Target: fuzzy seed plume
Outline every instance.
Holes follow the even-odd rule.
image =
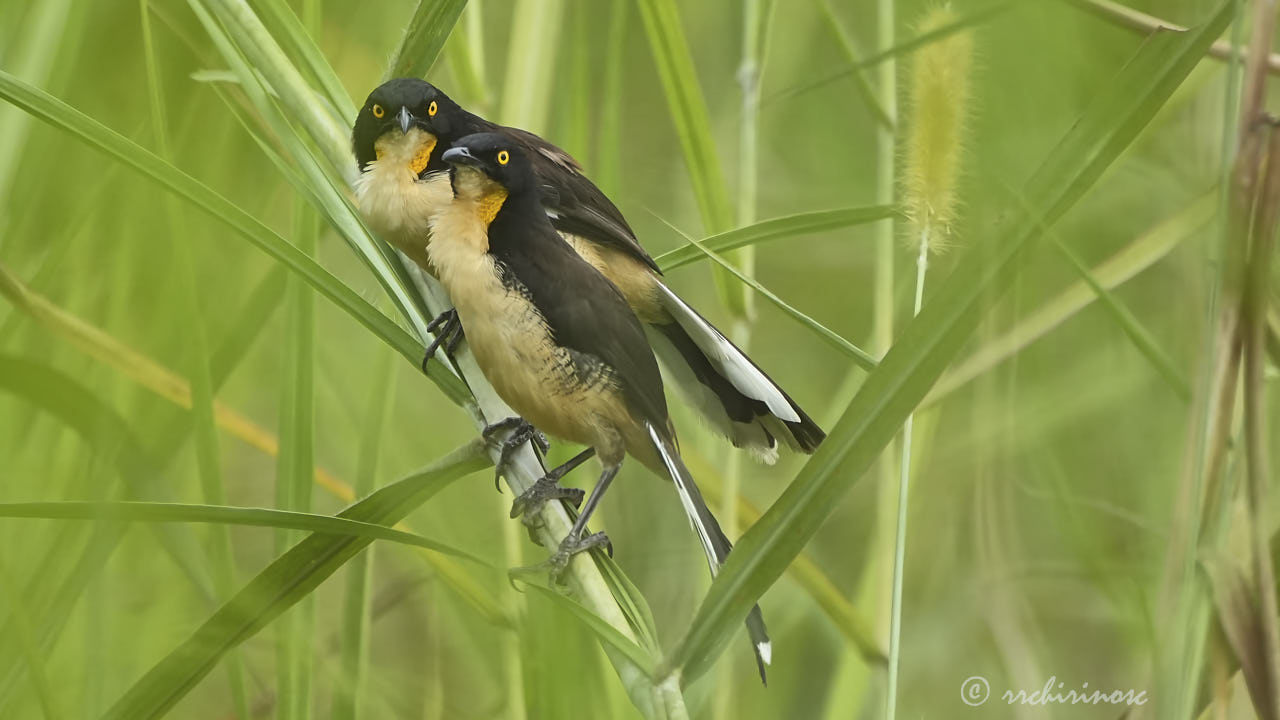
[[[905,145],[903,200],[910,220],[912,246],[924,242],[936,250],[946,242],[957,211],[957,186],[964,146],[963,138],[970,93],[970,77],[973,61],[973,38],[969,31],[962,29],[916,51],[912,64],[909,85],[910,130]],[[948,3],[927,12],[918,27],[918,33],[924,34],[955,23],[958,17]]]

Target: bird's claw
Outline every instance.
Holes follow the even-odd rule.
[[[567,500],[577,509],[586,495],[582,489],[561,487],[554,478],[544,476],[517,497],[513,502],[510,514],[511,518],[535,516],[546,502],[559,499]]]
[[[547,573],[553,585],[565,585],[564,578],[573,557],[579,554],[603,546],[612,558],[612,545],[605,532],[598,532],[578,539],[566,537],[554,554],[544,562],[535,565],[512,568],[508,571],[509,582],[515,587],[515,579]]]
[[[527,442],[533,441],[544,455],[550,450],[550,444],[546,436],[520,417],[509,417],[485,427],[481,436],[488,442],[492,442],[495,435],[505,430],[510,430],[508,436],[499,443],[499,458],[495,468],[495,487],[500,490],[500,479],[515,451]]]
[[[532,541],[537,544],[537,532],[544,524],[539,510],[550,500],[568,500],[576,510],[581,504],[585,496],[584,490],[560,486],[555,478],[545,475],[513,500],[510,516],[512,519],[519,517],[526,528]]]
[[[550,570],[549,576],[554,585],[564,585],[564,575],[573,557],[581,553],[586,552],[598,547],[605,547],[608,553],[612,558],[612,545],[605,532],[598,532],[579,538],[566,537],[556,552],[546,562]]]
[[[421,364],[422,371],[425,373],[429,362],[439,348],[444,347],[446,354],[453,355],[464,334],[456,309],[451,308],[439,314],[427,325],[426,330],[434,334],[434,338],[424,351],[424,357]]]

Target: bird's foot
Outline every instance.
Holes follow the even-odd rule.
[[[434,338],[425,350],[421,366],[424,373],[430,360],[435,354],[437,350],[443,346],[447,355],[452,356],[464,335],[461,323],[458,318],[456,309],[452,308],[443,312],[431,321],[427,326],[427,331],[434,334]]]
[[[563,585],[564,575],[573,557],[578,554],[589,551],[597,547],[604,547],[612,558],[612,545],[605,532],[597,532],[580,538],[566,537],[557,550],[546,562],[550,570],[550,578],[554,584]]]
[[[519,517],[529,533],[531,540],[537,543],[536,532],[542,525],[540,510],[547,502],[555,500],[568,500],[575,509],[579,507],[585,495],[583,490],[559,486],[557,478],[548,475],[541,478],[517,497],[513,502],[510,515],[512,519]]]
[[[498,444],[499,458],[495,468],[495,486],[500,490],[500,479],[510,461],[512,454],[527,442],[531,441],[545,454],[550,448],[550,444],[546,436],[520,417],[509,417],[485,427],[481,436],[488,442],[492,442],[495,435],[503,431],[509,431],[509,435]]]

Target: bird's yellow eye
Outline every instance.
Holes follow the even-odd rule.
[[[438,110],[438,106],[436,101],[432,101],[429,106],[428,111],[429,117],[433,117],[437,114]]]
[[[372,106],[372,112],[375,118],[381,118],[385,116],[385,111],[383,107],[377,103]]]
[[[508,151],[502,149],[497,155],[497,160],[500,165],[507,165],[510,159]]]

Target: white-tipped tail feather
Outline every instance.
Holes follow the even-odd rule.
[[[782,420],[799,423],[801,419],[784,393],[736,347],[716,329],[662,283],[657,283],[663,306],[706,355],[713,365],[735,388],[748,397],[765,403],[771,413]]]
[[[661,459],[679,494],[682,506],[703,548],[713,577],[717,575],[720,568],[726,560],[732,547],[701,495],[691,474],[680,457],[672,441],[651,423],[646,423],[646,429]],[[754,605],[745,622],[762,681],[767,683],[765,667],[771,663],[771,645],[759,606]]]

